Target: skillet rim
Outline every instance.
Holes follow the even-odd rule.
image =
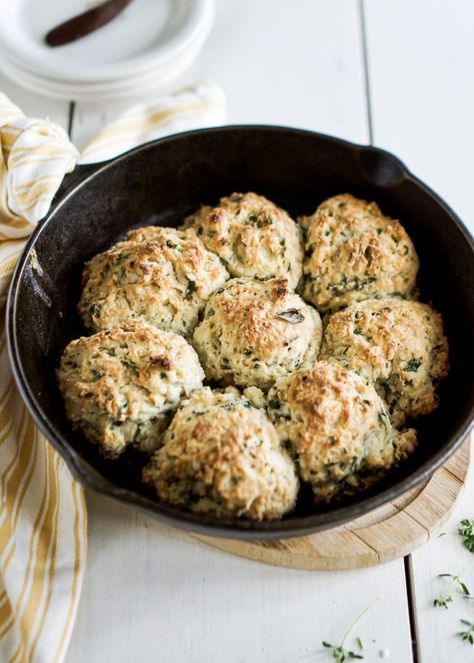
[[[130,155],[145,151],[156,145],[187,138],[199,134],[223,134],[236,131],[259,132],[299,135],[337,145],[356,152],[378,154],[397,168],[399,179],[407,180],[430,197],[437,206],[441,207],[466,240],[474,261],[474,239],[465,225],[448,204],[427,185],[414,175],[398,157],[381,148],[356,143],[318,132],[278,125],[254,124],[237,124],[182,132],[151,141],[130,150],[114,159],[89,166],[80,166],[68,176],[58,199],[46,217],[38,225],[28,240],[17,262],[9,289],[6,307],[6,332],[9,357],[15,381],[23,401],[36,424],[49,442],[63,457],[74,477],[85,486],[108,497],[137,508],[167,524],[200,534],[246,540],[264,540],[300,536],[340,525],[365,514],[408,491],[430,477],[461,446],[474,422],[474,397],[467,415],[439,451],[416,470],[393,485],[366,497],[328,512],[316,513],[286,520],[257,522],[242,520],[223,520],[195,514],[164,505],[133,490],[119,487],[99,474],[86,460],[81,457],[60,432],[56,431],[33,394],[24,373],[18,345],[18,330],[16,322],[18,292],[31,250],[43,230],[59,210],[97,175],[126,160]]]

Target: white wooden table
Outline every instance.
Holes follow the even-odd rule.
[[[87,494],[89,509],[89,563],[77,621],[66,663],[204,662],[287,663],[331,660],[320,641],[338,642],[347,626],[366,607],[379,598],[353,632],[365,641],[365,661],[379,661],[383,649],[395,663],[462,663],[474,660],[474,649],[457,638],[460,616],[474,622],[474,602],[458,600],[447,612],[431,605],[441,586],[437,573],[461,573],[474,591],[474,558],[461,544],[456,525],[461,517],[474,517],[474,473],[444,536],[404,559],[374,568],[347,572],[317,573],[272,568],[215,551],[183,534],[92,493]],[[229,121],[286,124],[320,131],[363,143],[371,141],[396,153],[414,172],[439,192],[474,230],[473,166],[474,142],[474,3],[470,0],[219,0],[216,26],[198,61],[173,87],[205,77],[219,81],[228,93]],[[25,92],[0,76],[0,87],[29,114],[46,115],[66,126],[79,146],[120,109],[55,102]],[[354,637],[347,644],[356,649]]]

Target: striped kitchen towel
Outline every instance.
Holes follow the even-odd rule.
[[[137,106],[124,113],[103,131],[80,155],[61,128],[47,121],[28,118],[2,94],[0,94],[0,463],[0,663],[58,663],[64,659],[77,609],[86,562],[87,542],[87,517],[82,489],[71,476],[63,460],[44,439],[29,416],[15,387],[6,350],[3,311],[8,287],[15,264],[27,238],[47,212],[65,174],[71,172],[77,163],[95,163],[109,159],[137,145],[165,135],[190,129],[221,124],[225,118],[224,94],[217,85],[205,82],[180,91],[153,104]]]

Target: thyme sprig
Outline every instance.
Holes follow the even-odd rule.
[[[345,649],[342,643],[339,646],[333,645],[325,641],[322,642],[324,647],[332,649],[332,656],[336,661],[338,663],[342,663],[347,660],[354,659],[363,659],[363,656],[354,652],[350,650]]]
[[[448,610],[448,604],[453,601],[452,593],[456,590],[461,591],[465,597],[470,597],[470,591],[462,580],[460,576],[447,573],[439,574],[438,577],[443,578],[449,578],[451,579],[445,589],[440,595],[440,596],[434,599],[433,604],[436,607],[442,607]]]
[[[458,530],[459,534],[464,537],[464,545],[470,552],[474,553],[474,520],[464,519],[460,521],[460,526]]]
[[[351,624],[344,634],[339,645],[334,645],[326,641],[321,642],[325,648],[331,649],[332,658],[335,659],[336,663],[344,663],[346,660],[363,659],[363,655],[357,653],[344,647],[347,639],[354,627],[374,604],[379,599],[377,599],[361,612]],[[363,643],[359,636],[357,640],[359,648],[363,651]]]
[[[474,645],[474,624],[464,619],[460,619],[461,623],[469,627],[468,629],[464,631],[458,632],[458,636],[464,641],[468,642],[469,644]]]

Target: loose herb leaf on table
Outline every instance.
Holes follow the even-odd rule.
[[[441,578],[450,578],[449,582],[440,596],[434,599],[433,604],[436,607],[441,607],[448,608],[448,604],[453,601],[452,591],[462,592],[464,599],[470,600],[474,599],[465,583],[462,581],[460,575],[456,575],[444,573],[437,576]],[[460,526],[457,531],[464,539],[464,544],[470,552],[474,552],[474,520],[466,519],[460,520]],[[461,623],[468,628],[457,633],[458,637],[468,644],[474,645],[474,623],[462,618]]]
[[[334,645],[326,641],[321,642],[326,649],[331,649],[332,658],[338,663],[344,663],[346,660],[363,659],[363,655],[356,653],[353,651],[346,649],[345,644],[347,638],[356,624],[360,621],[365,614],[374,604],[378,599],[376,601],[363,610],[359,615],[352,623],[346,631],[339,645]],[[363,644],[361,639],[359,636],[356,640],[360,649],[363,650]]]
[[[460,590],[464,595],[466,597],[470,597],[470,592],[469,590],[459,575],[454,575],[447,573],[439,574],[439,578],[449,578],[451,579],[444,591],[440,595],[440,596],[434,599],[433,604],[436,607],[442,607],[448,610],[448,603],[453,602],[452,591],[456,589]]]
[[[355,653],[355,652],[345,649],[342,645],[336,646],[324,641],[322,643],[324,647],[332,649],[332,657],[339,663],[343,663],[347,660],[359,659],[363,659],[363,656]]]
[[[460,521],[460,526],[458,530],[459,534],[464,537],[464,545],[470,552],[474,553],[474,520],[464,519]]]
[[[458,632],[458,635],[462,640],[474,645],[474,623],[472,623],[467,620],[461,619],[461,623],[469,627],[468,629],[464,631]]]

